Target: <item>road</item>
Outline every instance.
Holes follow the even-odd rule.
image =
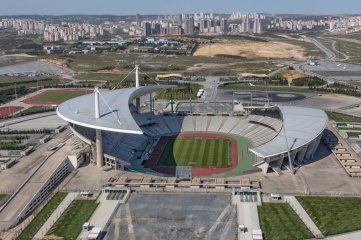
[[[344,53],[343,53],[338,50],[337,51],[336,44],[338,42],[334,41],[333,40],[332,45],[333,50],[339,54],[343,55],[344,59],[344,60],[348,60],[350,57]]]

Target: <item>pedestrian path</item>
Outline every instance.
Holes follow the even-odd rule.
[[[301,219],[309,229],[316,238],[319,237],[323,236],[323,234],[321,232],[307,213],[298,201],[294,196],[285,196],[284,198],[286,202],[290,205]]]
[[[104,232],[104,230],[108,224],[111,219],[112,216],[116,210],[120,203],[120,200],[107,200],[106,198],[108,194],[109,193],[106,193],[102,192],[97,201],[99,204],[97,208],[89,220],[90,226],[91,227],[101,228]],[[88,235],[89,235],[89,231],[84,231],[79,235],[77,239],[87,239]]]
[[[43,225],[33,238],[36,239],[41,239],[45,236],[48,231],[58,219],[70,204],[76,197],[79,194],[76,192],[72,193],[69,193],[59,205],[53,213]]]

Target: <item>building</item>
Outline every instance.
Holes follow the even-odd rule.
[[[222,19],[221,22],[221,30],[223,34],[227,34],[229,31],[228,27],[228,23],[227,19]]]
[[[152,32],[151,23],[147,22],[145,22],[143,28],[143,36],[150,36]]]
[[[194,35],[194,19],[195,18],[191,17],[187,19],[186,18],[184,25],[184,34],[189,35]]]
[[[164,81],[173,81],[184,80],[184,78],[181,74],[177,74],[174,73],[172,74],[159,75],[159,73],[156,78],[159,80]]]
[[[142,16],[140,14],[136,14],[136,23],[138,27],[141,27],[142,21]]]

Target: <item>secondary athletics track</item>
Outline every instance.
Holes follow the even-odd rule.
[[[238,163],[238,152],[237,141],[233,138],[221,135],[216,134],[200,133],[189,133],[187,134],[181,134],[177,135],[177,138],[197,138],[220,139],[227,139],[231,141],[232,145],[231,154],[232,160],[231,167],[226,168],[206,167],[192,167],[192,175],[196,177],[204,176],[208,176],[212,175],[225,173],[232,170],[237,167]],[[174,138],[174,136],[162,136],[153,151],[146,163],[145,163],[144,167],[149,168],[157,172],[171,175],[175,175],[176,167],[168,167],[156,166],[157,162],[161,155],[169,139]]]
[[[23,109],[25,107],[15,106],[10,106],[8,107],[0,107],[0,117],[4,117],[12,115],[17,112]]]

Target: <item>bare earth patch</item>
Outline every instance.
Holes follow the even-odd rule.
[[[281,72],[282,77],[288,80],[288,81],[292,81],[293,79],[305,77],[309,77],[308,75],[298,72],[294,70],[285,70]]]
[[[236,41],[229,42],[223,41],[225,42],[220,43],[204,45],[198,48],[198,49],[194,54],[194,56],[204,56],[229,55],[239,56],[244,57],[248,59],[269,58],[277,58],[281,59],[292,58],[302,58],[305,56],[306,50],[302,47],[296,45],[274,41],[268,42]]]

